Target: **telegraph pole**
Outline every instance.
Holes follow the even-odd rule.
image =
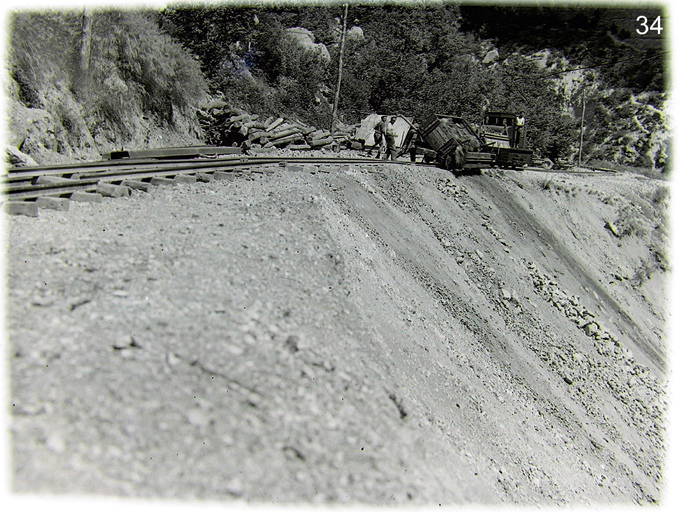
[[[343,57],[345,42],[347,21],[348,9],[348,4],[344,4],[345,9],[344,10],[343,25],[341,39],[339,59],[338,77],[334,101],[331,126],[330,131],[334,131],[335,126],[338,114],[338,107],[342,77],[343,61]]]
[[[92,38],[92,14],[89,8],[84,7],[81,18],[81,23],[80,46],[78,56],[77,72],[74,81],[74,89],[78,92],[89,87],[90,75],[91,42]]]
[[[582,94],[582,111],[580,131],[580,136],[579,159],[579,166],[583,165],[582,164],[582,152],[584,132],[585,105],[585,88]]]

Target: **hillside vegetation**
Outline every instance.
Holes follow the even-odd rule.
[[[388,3],[380,6],[350,5],[344,33],[344,6],[340,5],[269,8],[231,5],[172,5],[160,11],[99,9],[91,11],[18,12],[11,15],[9,52],[10,146],[40,161],[94,157],[111,149],[203,143],[203,135],[197,124],[196,111],[214,98],[254,113],[293,116],[321,128],[331,127],[343,33],[345,36],[338,112],[341,123],[354,124],[371,112],[400,113],[420,121],[433,113],[457,114],[477,124],[486,110],[527,111],[528,141],[538,156],[578,161],[581,121],[584,117],[582,160],[642,167],[658,173],[667,169],[668,145],[665,33],[638,36],[635,11],[621,8],[560,9],[460,6],[454,3],[428,3],[418,9]],[[662,12],[647,11],[650,20]]]
[[[148,12],[103,10],[90,13],[75,12],[16,12],[11,19],[9,62],[9,100],[10,144],[39,162],[99,158],[100,153],[123,147],[156,146],[170,145],[177,140],[183,143],[201,140],[195,119],[195,110],[207,98],[207,83],[196,60],[168,35],[159,30],[156,16]]]

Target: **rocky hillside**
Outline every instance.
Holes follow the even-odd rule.
[[[667,192],[662,183],[627,174],[561,174],[487,171],[483,175],[457,178],[436,168],[385,166],[266,167],[227,182],[162,188],[98,204],[74,204],[71,211],[9,218],[7,329],[10,338],[12,488],[19,493],[116,496],[247,503],[400,504],[451,504],[598,505],[660,502],[666,486],[664,419],[667,407],[667,261]]]
[[[428,3],[418,10],[396,5],[353,4],[346,15],[342,5],[277,7],[178,4],[162,10],[15,11],[9,18],[7,98],[9,133],[6,150],[13,165],[95,159],[111,150],[201,144],[213,140],[216,126],[201,131],[198,113],[214,100],[262,117],[297,119],[316,130],[332,130],[342,36],[345,42],[337,117],[345,125],[355,125],[372,112],[405,115],[421,123],[435,113],[458,115],[477,125],[487,110],[526,111],[528,147],[539,157],[605,166],[631,166],[657,176],[669,171],[671,140],[667,90],[666,33],[646,38],[636,35],[633,9],[460,6],[452,2]],[[656,7],[647,16],[658,15]]]

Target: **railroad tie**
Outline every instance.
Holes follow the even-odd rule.
[[[69,211],[69,201],[67,198],[63,198],[43,196],[36,199],[36,203],[38,208],[58,210],[59,211]]]
[[[148,192],[150,187],[150,183],[139,180],[123,180],[122,185],[130,188],[131,189]]]
[[[180,175],[175,176],[174,180],[178,183],[190,184],[198,182],[196,176],[183,174],[178,174]]]
[[[40,185],[44,185],[51,184],[49,185],[62,184],[69,184],[78,183],[80,180],[54,176],[44,175],[36,178],[34,183]]]
[[[38,217],[38,207],[35,202],[9,201],[2,204],[4,212],[10,215],[22,215],[32,217]]]
[[[236,176],[235,172],[217,171],[213,174],[215,180],[234,180]]]
[[[104,200],[102,194],[94,192],[88,192],[79,191],[73,192],[70,196],[70,200],[78,202],[100,203]]]
[[[213,181],[214,179],[214,175],[210,173],[200,172],[195,175],[197,180],[197,181],[209,183]]]
[[[112,197],[117,198],[122,197],[126,197],[130,195],[130,189],[126,186],[103,183],[99,183],[96,188],[96,192],[100,194],[105,197]]]
[[[150,182],[150,184],[155,186],[164,185],[175,185],[178,183],[173,179],[161,177],[153,177]]]

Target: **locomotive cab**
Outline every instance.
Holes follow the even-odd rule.
[[[484,115],[483,130],[483,134],[486,144],[492,147],[500,147],[522,149],[526,149],[526,138],[525,121],[523,113],[517,115],[512,113],[502,112],[489,112]]]
[[[531,163],[532,157],[532,151],[526,149],[526,122],[523,112],[516,114],[508,112],[487,112],[484,116],[482,131],[482,137],[486,146],[495,156],[495,163],[502,167],[520,168]]]

